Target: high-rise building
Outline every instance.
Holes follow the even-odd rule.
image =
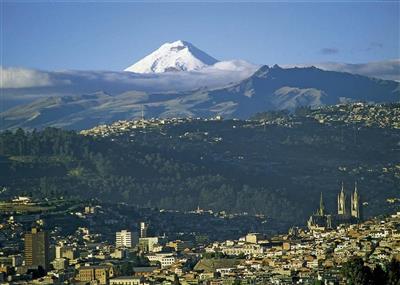
[[[146,238],[147,236],[148,224],[144,222],[141,222],[140,225],[140,238]]]
[[[48,234],[46,231],[36,228],[32,228],[31,231],[25,234],[24,247],[25,245],[25,266],[39,266],[43,267],[46,271],[49,267],[49,239]]]
[[[132,234],[131,232],[126,230],[123,230],[119,232],[116,232],[116,246],[117,248],[122,247],[131,248],[132,246]]]
[[[338,215],[345,215],[347,214],[346,209],[346,195],[345,195],[343,182],[342,181],[342,186],[341,191],[338,196]]]
[[[58,259],[62,258],[63,245],[62,244],[60,245],[56,245],[55,248],[55,258]]]
[[[360,209],[360,197],[358,193],[357,184],[357,182],[355,182],[354,192],[351,195],[351,216],[355,218],[360,219],[361,218]]]

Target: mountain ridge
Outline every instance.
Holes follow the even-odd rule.
[[[250,77],[228,87],[212,89],[202,88],[190,91],[162,93],[151,93],[131,91],[112,96],[101,93],[94,95],[76,95],[72,101],[65,99],[58,104],[50,104],[46,101],[37,101],[11,109],[0,114],[3,118],[2,129],[23,127],[29,129],[50,126],[61,127],[71,129],[80,129],[87,128],[104,123],[110,123],[117,120],[126,120],[140,118],[143,109],[147,118],[154,117],[211,117],[219,115],[229,118],[247,118],[259,112],[285,109],[292,110],[302,106],[308,106],[315,107],[355,101],[363,101],[381,103],[397,102],[400,98],[400,83],[394,81],[371,78],[354,74],[322,70],[314,67],[298,68],[282,68],[277,65],[270,67],[265,65],[260,68]]]

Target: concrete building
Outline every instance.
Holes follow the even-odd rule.
[[[259,233],[250,233],[245,236],[245,241],[248,243],[257,244],[258,242],[259,241],[263,239],[263,235]]]
[[[73,247],[69,246],[61,245],[57,245],[55,248],[55,257],[56,259],[65,258],[71,260],[77,259],[79,255],[77,249]]]
[[[143,252],[153,252],[155,247],[157,246],[159,242],[159,238],[157,237],[148,237],[144,238],[139,238],[139,249]]]
[[[116,248],[114,252],[110,254],[111,257],[117,259],[123,259],[127,257],[129,252],[127,248]]]
[[[116,247],[118,248],[122,247],[131,248],[132,246],[132,234],[130,231],[126,230],[123,230],[119,232],[116,232]]]
[[[144,278],[142,277],[124,276],[120,276],[122,277],[113,278],[109,280],[109,284],[112,285],[139,285],[144,284]]]
[[[78,268],[78,273],[75,279],[78,281],[83,282],[91,282],[96,281],[100,284],[103,285],[108,284],[108,282],[109,278],[113,276],[113,271],[112,267],[106,266],[86,266]]]
[[[162,268],[168,267],[175,263],[177,259],[176,258],[173,254],[169,253],[157,253],[155,254],[151,254],[146,256],[149,260],[151,262],[159,262]]]
[[[148,224],[144,222],[141,222],[140,225],[140,238],[146,238],[147,236]]]
[[[12,266],[15,267],[21,266],[23,263],[23,257],[20,255],[13,255],[12,257],[11,255]]]
[[[56,270],[63,270],[67,268],[69,263],[68,264],[68,260],[64,258],[57,258],[53,261],[52,262],[53,268]]]
[[[40,266],[47,270],[49,269],[49,241],[48,232],[44,231],[37,228],[32,228],[31,231],[25,234],[24,246],[25,248],[25,265],[28,266],[34,266],[32,267]]]
[[[176,240],[174,241],[170,241],[167,245],[168,247],[173,248],[176,252],[180,252],[188,248],[190,249],[194,245],[191,242],[187,241]]]

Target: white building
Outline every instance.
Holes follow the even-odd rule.
[[[131,248],[132,246],[132,234],[131,232],[126,230],[123,230],[119,232],[116,232],[116,246],[117,248],[122,247]]]
[[[170,266],[176,262],[177,258],[170,253],[157,253],[155,254],[150,254],[146,256],[149,260],[151,262],[158,262],[161,264],[161,268],[169,267]]]
[[[146,238],[147,236],[148,224],[144,222],[141,222],[140,225],[140,238]]]
[[[122,277],[113,278],[109,280],[109,284],[112,285],[139,285],[144,284],[144,282],[143,278],[139,277],[127,276],[120,276]]]
[[[249,255],[260,255],[264,253],[265,251],[264,247],[258,244],[243,244],[241,245],[237,245],[229,247],[223,247],[222,250],[223,253],[229,255],[242,255],[240,254]]]

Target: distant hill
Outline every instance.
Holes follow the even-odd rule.
[[[259,114],[260,120],[155,120],[144,122],[134,122],[136,126],[129,127],[129,122],[114,124],[108,132],[92,130],[88,135],[80,135],[73,131],[49,128],[42,131],[26,132],[20,129],[14,132],[6,131],[0,133],[0,189],[5,186],[8,190],[0,194],[0,200],[27,195],[41,199],[55,197],[77,198],[85,200],[94,198],[108,202],[122,202],[141,207],[190,211],[199,207],[216,212],[262,214],[278,228],[282,224],[304,224],[307,218],[318,206],[322,191],[327,212],[335,214],[337,210],[336,200],[342,180],[349,195],[356,180],[363,202],[367,203],[363,209],[365,218],[391,212],[399,204],[389,204],[387,199],[399,198],[400,173],[399,168],[399,105],[377,106],[355,104],[348,106],[329,107],[310,111],[305,108],[290,115],[280,112],[269,114]],[[101,94],[97,100],[107,99],[107,95]],[[240,227],[235,225],[228,230],[233,231]],[[50,102],[55,105],[60,102]]]
[[[221,108],[222,115],[226,115],[233,117],[246,118],[257,112],[264,110],[293,110],[301,106],[309,106],[314,107],[356,101],[377,102],[396,102],[400,100],[400,83],[393,81],[382,80],[343,72],[325,71],[314,67],[300,68],[284,68],[274,65],[273,67],[263,66],[253,75],[235,86],[209,92],[209,96],[213,98],[218,105],[225,106],[232,106],[229,108]]]
[[[247,79],[228,87],[213,90],[207,89],[200,89],[192,91],[161,93],[151,93],[131,91],[116,95],[109,95],[103,92],[91,94],[40,99],[24,105],[19,105],[0,114],[3,120],[0,129],[14,129],[20,127],[30,129],[51,126],[72,129],[80,129],[89,128],[102,123],[110,123],[116,120],[140,118],[143,110],[145,117],[210,117],[218,115],[228,118],[247,118],[258,112],[269,110],[293,110],[301,106],[309,106],[314,107],[354,101],[361,101],[382,103],[387,102],[398,102],[400,98],[400,82],[377,79],[343,72],[325,71],[314,67],[300,68],[282,68],[276,65],[272,67],[264,66]]]

